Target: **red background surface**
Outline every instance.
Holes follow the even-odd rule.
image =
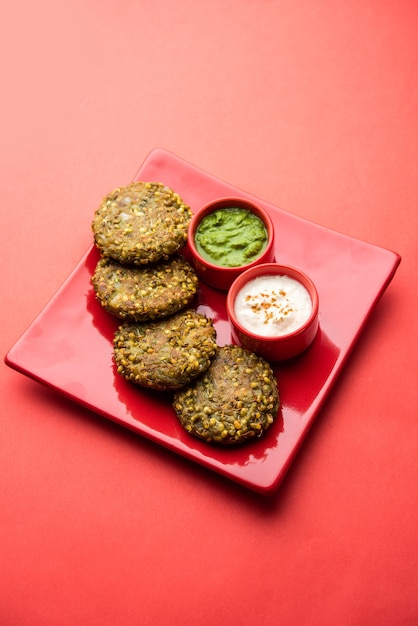
[[[211,624],[394,626],[418,623],[417,482],[417,291],[418,4],[413,0],[297,0],[291,3],[283,0],[110,2],[42,0],[36,3],[17,2],[3,10],[0,58],[2,81],[1,116],[1,349],[4,356],[66,278],[91,243],[91,215],[106,192],[131,180],[147,153],[161,146],[236,186],[301,217],[398,252],[403,258],[397,274],[374,312],[343,373],[276,495],[265,498],[199,467],[78,406],[1,364],[0,491],[0,624],[6,626]]]

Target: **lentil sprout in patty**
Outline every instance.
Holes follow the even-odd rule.
[[[128,321],[135,321],[139,322],[163,318],[182,310],[191,302],[198,288],[198,279],[194,270],[186,260],[178,254],[166,261],[141,267],[121,264],[111,259],[103,258],[99,260],[92,278],[92,283],[98,300],[107,311],[115,316]]]
[[[112,258],[121,263],[140,265],[166,260],[185,245],[187,238],[187,231],[192,215],[191,209],[187,206],[176,192],[161,183],[147,182],[134,182],[124,187],[119,187],[104,197],[93,218],[92,226],[95,244],[103,256]]]
[[[211,320],[193,310],[186,310],[166,319],[140,324],[125,324],[120,326],[114,336],[114,357],[118,373],[128,380],[144,387],[162,390],[178,389],[185,385],[207,369],[217,350],[216,332]]]
[[[276,380],[271,367],[264,359],[253,353],[234,345],[219,347],[217,353],[210,366],[203,375],[183,389],[175,393],[173,406],[180,422],[187,432],[210,443],[229,445],[240,444],[260,436],[270,427],[277,415],[280,403]]]

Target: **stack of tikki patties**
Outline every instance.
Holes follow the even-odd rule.
[[[198,290],[198,279],[192,266],[178,253],[187,241],[187,229],[192,216],[191,210],[174,191],[162,184],[150,182],[134,182],[127,186],[118,188],[104,198],[94,216],[92,225],[95,243],[102,254],[92,277],[92,283],[98,300],[107,312],[125,321],[114,335],[114,358],[120,374],[127,379],[142,386],[162,390],[177,389],[191,380],[207,368],[216,351],[216,333],[211,320],[193,311],[185,310]]]
[[[113,355],[118,373],[126,379],[146,388],[179,392],[187,395],[176,395],[173,406],[179,420],[187,432],[202,439],[225,444],[238,443],[260,435],[269,427],[278,411],[279,399],[276,383],[270,365],[261,358],[238,347],[218,347],[212,320],[189,307],[198,289],[198,279],[193,268],[181,254],[181,249],[186,244],[188,227],[193,213],[176,192],[161,183],[151,182],[133,182],[106,195],[94,215],[92,226],[95,244],[101,255],[92,277],[92,283],[97,299],[106,311],[123,321],[114,334]],[[216,401],[201,394],[202,385]],[[220,386],[221,377],[228,383]],[[248,393],[242,388],[248,384]],[[225,376],[225,366],[230,373]]]

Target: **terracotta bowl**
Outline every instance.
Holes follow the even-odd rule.
[[[191,261],[199,278],[208,284],[220,290],[227,291],[233,282],[243,271],[260,264],[274,261],[274,229],[272,221],[267,212],[261,207],[252,202],[240,198],[228,197],[215,200],[201,208],[193,217],[189,226],[188,235],[188,248]],[[235,207],[249,210],[263,222],[267,233],[267,245],[258,257],[252,261],[246,264],[233,267],[226,266],[209,261],[200,254],[196,246],[195,236],[202,219],[211,213],[219,209],[231,208]]]
[[[317,290],[313,282],[306,274],[295,268],[275,263],[259,264],[247,270],[238,276],[228,291],[227,300],[227,313],[231,326],[233,339],[237,344],[262,356],[271,362],[284,360],[292,358],[300,354],[308,348],[314,339],[319,325],[319,302]],[[240,314],[236,305],[237,298],[242,290],[251,280],[266,277],[280,278],[284,276],[298,282],[306,291],[302,290],[307,308],[305,316],[298,320],[299,313],[292,312],[290,305],[282,304],[288,302],[292,303],[291,287],[287,293],[285,288],[278,288],[281,295],[278,299],[274,294],[260,305],[252,304],[260,301],[247,297],[245,301],[251,304],[251,315],[255,310],[259,320],[256,330],[249,328],[248,320],[238,319]],[[276,319],[285,320],[276,322],[268,332],[275,333],[268,337],[264,333],[266,319],[265,315],[276,314]],[[251,292],[257,291],[259,282],[257,281],[252,288]],[[290,326],[286,329],[288,323],[294,323],[295,329]],[[274,291],[278,293],[275,286]],[[281,324],[285,325],[284,329]],[[242,300],[242,292],[240,298]],[[283,313],[287,309],[287,313]]]

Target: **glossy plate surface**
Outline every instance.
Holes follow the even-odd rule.
[[[320,328],[314,342],[306,352],[291,362],[275,366],[282,406],[278,419],[262,438],[240,448],[217,448],[193,438],[180,427],[171,405],[171,396],[144,390],[125,381],[115,371],[112,359],[112,340],[118,321],[103,310],[96,301],[90,280],[99,256],[94,246],[89,250],[54,297],[7,354],[5,360],[9,366],[30,377],[59,391],[75,401],[120,424],[188,458],[256,491],[266,494],[275,492],[338,376],[370,313],[393,277],[400,262],[400,256],[394,252],[352,238],[299,218],[234,188],[164,150],[155,149],[146,159],[134,179],[162,182],[176,190],[194,212],[214,198],[233,195],[256,201],[269,211],[276,230],[275,245],[277,262],[297,267],[309,275],[317,287],[320,306]],[[232,342],[226,311],[226,295],[202,283],[195,304],[196,309],[214,320],[219,346]]]

